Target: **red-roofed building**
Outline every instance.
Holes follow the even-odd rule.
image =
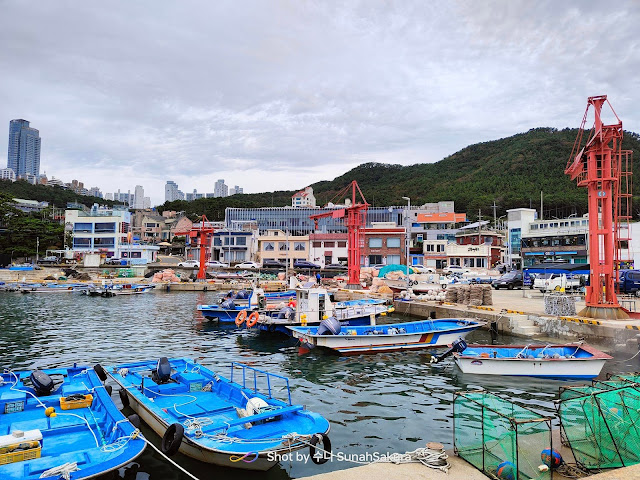
[[[316,201],[313,191],[312,187],[307,187],[302,190],[295,193],[292,197],[292,207],[316,207]]]

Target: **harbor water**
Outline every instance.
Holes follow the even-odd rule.
[[[481,388],[511,397],[546,415],[554,412],[552,401],[565,382],[542,379],[465,375],[449,360],[437,365],[429,364],[430,356],[427,352],[408,352],[342,357],[320,351],[302,352],[292,339],[218,326],[203,319],[196,310],[196,305],[216,302],[216,293],[154,293],[128,297],[103,298],[69,294],[26,295],[15,293],[0,293],[0,367],[14,370],[101,363],[107,365],[135,360],[187,356],[228,377],[230,361],[242,362],[290,378],[293,402],[325,416],[331,423],[330,436],[336,459],[320,466],[293,458],[263,473],[242,472],[243,478],[268,479],[287,479],[351,467],[376,455],[413,450],[433,440],[452,448],[452,400],[454,391]],[[182,479],[187,477],[149,448],[135,463],[105,478],[150,479]],[[238,471],[204,464],[177,454],[173,459],[200,479],[237,479]],[[625,362],[624,357],[608,362],[604,371],[630,371],[638,369],[637,359]],[[474,332],[466,338],[471,342],[489,342],[488,333]],[[143,433],[157,445],[161,440],[143,425]],[[520,339],[500,336],[499,343],[528,343]],[[409,317],[391,317],[398,321],[415,320]],[[112,397],[120,405],[115,388]]]

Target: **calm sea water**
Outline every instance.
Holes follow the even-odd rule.
[[[104,365],[150,358],[188,356],[228,377],[230,360],[244,362],[290,378],[293,401],[325,416],[331,423],[330,436],[334,452],[342,452],[344,457],[368,453],[403,452],[423,446],[428,441],[438,441],[452,448],[452,400],[454,391],[480,388],[513,397],[543,413],[553,413],[552,401],[563,382],[538,379],[464,375],[449,360],[439,365],[429,365],[429,354],[412,352],[342,357],[318,351],[301,354],[294,340],[228,328],[220,328],[204,320],[196,311],[197,304],[212,303],[216,298],[214,293],[155,293],[133,297],[95,298],[72,294],[25,295],[12,293],[0,294],[0,367],[27,369],[99,363]],[[180,479],[188,478],[149,448],[135,463],[113,474],[115,478],[140,479]],[[244,478],[267,479],[287,479],[355,466],[346,462],[329,462],[322,466],[294,462],[277,466],[267,472],[242,474]],[[173,459],[201,479],[209,478],[230,479],[238,476],[238,471],[207,465],[177,454]],[[634,362],[609,362],[606,368],[611,371],[637,370],[638,364]],[[473,342],[487,342],[486,332],[473,332],[467,339]],[[143,433],[158,445],[160,439],[143,425]],[[501,343],[522,343],[521,339],[500,337]],[[113,399],[120,406],[117,393],[114,388]],[[395,317],[399,321],[408,321],[411,317]]]

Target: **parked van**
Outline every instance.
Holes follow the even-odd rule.
[[[635,294],[636,296],[640,296],[640,270],[619,270],[619,280],[618,285],[621,293]]]
[[[536,275],[534,282],[533,287],[541,291],[542,293],[561,290],[567,291],[576,290],[581,287],[580,277],[569,277],[565,274],[553,273],[542,274]]]

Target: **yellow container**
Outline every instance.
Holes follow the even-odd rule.
[[[67,410],[83,408],[88,407],[92,404],[93,396],[90,394],[85,394],[82,399],[78,399],[74,398],[76,396],[64,397],[60,397],[60,406],[62,410]]]
[[[37,440],[32,442],[24,442],[19,444],[11,445],[7,447],[3,447],[2,451],[10,450],[16,448],[23,448],[22,450],[5,453],[0,453],[0,465],[2,465],[40,458],[41,454],[41,444]],[[24,449],[24,447],[35,447],[31,448]]]

